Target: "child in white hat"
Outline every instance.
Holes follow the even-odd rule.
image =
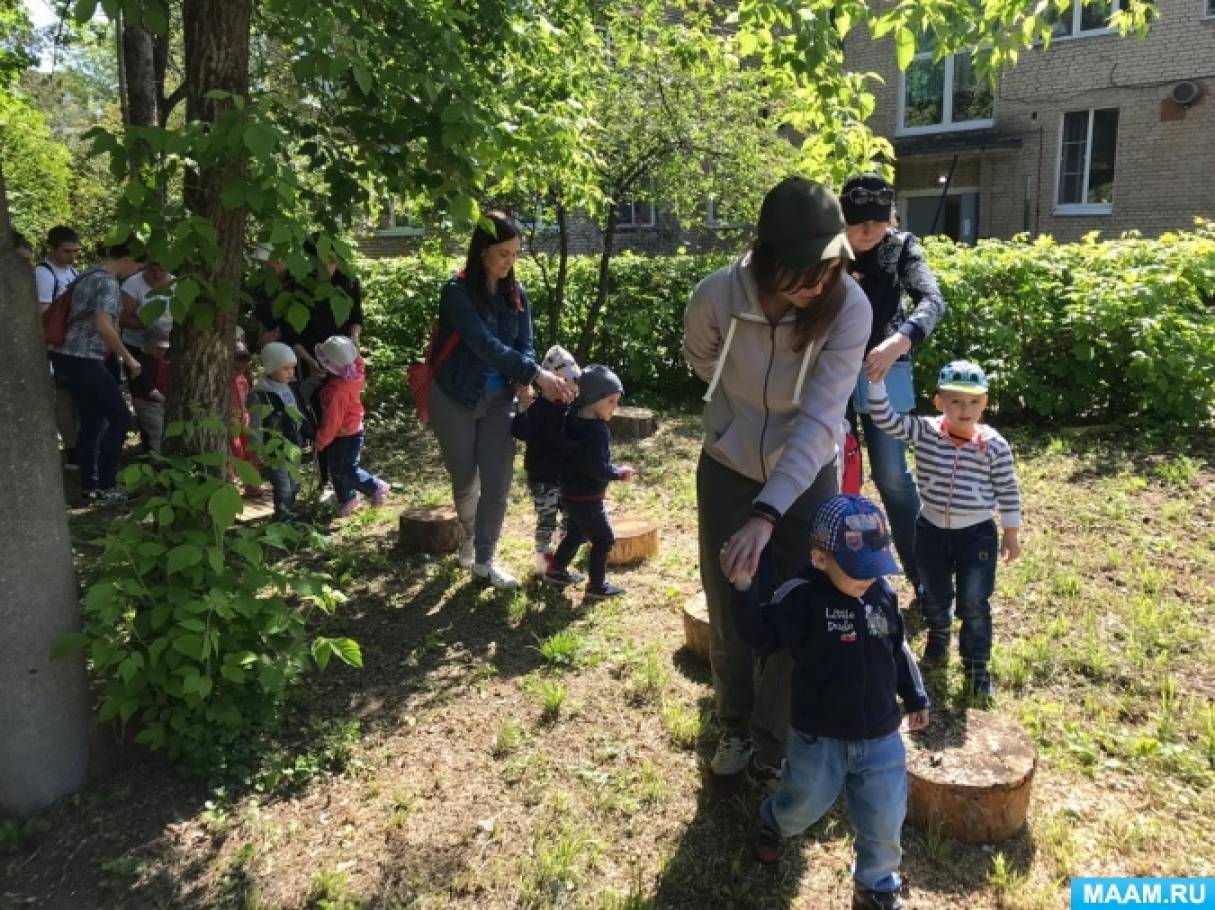
[[[343,517],[352,513],[360,504],[359,493],[369,496],[373,505],[379,506],[385,501],[391,489],[389,484],[363,469],[360,462],[364,437],[363,428],[364,409],[361,400],[365,376],[364,362],[354,341],[344,335],[334,335],[315,347],[316,360],[329,375],[319,393],[322,414],[315,441],[316,452],[327,452],[328,464],[338,503],[338,516]]]

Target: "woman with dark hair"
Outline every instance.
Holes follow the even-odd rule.
[[[894,227],[894,187],[878,174],[868,173],[849,178],[841,192],[841,205],[848,225],[847,236],[856,258],[850,269],[871,304],[871,329],[852,404],[866,443],[872,476],[885,508],[901,565],[918,599],[919,582],[914,555],[915,526],[921,505],[916,483],[906,460],[907,444],[877,428],[869,416],[868,381],[884,381],[894,411],[906,414],[916,406],[912,375],[914,349],[931,335],[947,307],[917,237]],[[905,298],[910,298],[911,308],[906,307]]]
[[[534,357],[531,315],[528,298],[512,271],[520,250],[520,233],[506,215],[490,211],[473,233],[464,270],[446,283],[442,293],[434,351],[441,352],[454,333],[460,339],[435,369],[429,402],[432,427],[439,442],[444,463],[452,481],[454,504],[466,537],[459,551],[460,564],[497,588],[516,588],[519,581],[493,560],[505,514],[513,469],[515,442],[511,432],[516,390],[535,383],[546,393],[569,401],[573,391],[564,380],[538,365]]]
[[[771,542],[778,582],[802,570],[809,558],[811,521],[818,506],[837,492],[836,439],[869,335],[870,309],[864,294],[844,269],[852,254],[846,239],[844,219],[836,196],[822,185],[795,177],[784,180],[766,195],[760,211],[757,242],[732,264],[707,277],[693,290],[685,315],[685,355],[696,374],[709,383],[704,414],[705,439],[697,470],[700,570],[712,627],[711,663],[721,737],[710,767],[716,777],[732,780],[746,768],[765,784],[778,780],[789,726],[790,652],[770,656],[759,669],[751,650],[738,638],[730,612],[730,580],[756,575],[762,550]]]

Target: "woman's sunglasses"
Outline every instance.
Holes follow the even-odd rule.
[[[876,190],[859,187],[854,187],[842,196],[846,200],[857,205],[877,204],[882,205],[889,205],[893,203],[895,194],[892,189],[886,188]]]

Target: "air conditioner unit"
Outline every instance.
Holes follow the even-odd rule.
[[[1170,94],[1172,100],[1183,107],[1188,108],[1198,101],[1204,92],[1201,83],[1191,80],[1186,80],[1176,83],[1172,88]]]

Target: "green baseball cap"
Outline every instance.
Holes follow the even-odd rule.
[[[758,240],[772,246],[780,264],[791,270],[807,269],[825,260],[837,258],[853,258],[853,252],[846,238],[846,222],[837,196],[821,184],[798,177],[787,177],[768,192],[762,203],[758,225]]]

